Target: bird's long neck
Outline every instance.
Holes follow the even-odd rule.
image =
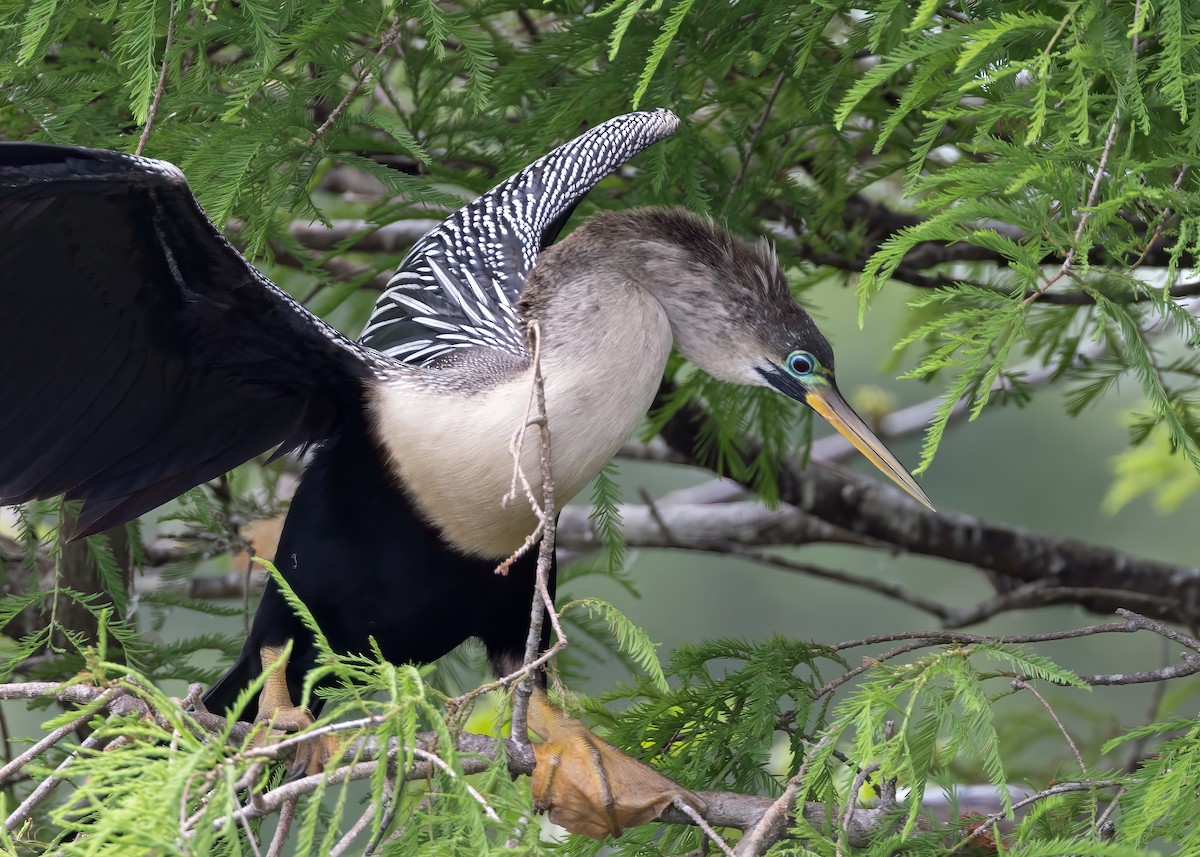
[[[529,316],[554,320],[570,314],[574,324],[567,326],[568,338],[594,308],[612,300],[615,311],[622,312],[620,286],[636,290],[654,299],[667,319],[674,344],[683,355],[715,377],[743,384],[761,384],[761,378],[752,370],[764,349],[758,333],[766,324],[763,312],[799,312],[790,299],[785,280],[779,275],[774,255],[765,248],[752,248],[737,241],[731,234],[680,208],[643,208],[596,214],[539,259],[522,296],[522,310]]]

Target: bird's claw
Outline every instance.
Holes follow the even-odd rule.
[[[259,710],[254,722],[266,726],[255,738],[255,744],[266,747],[268,735],[297,733],[312,726],[315,721],[312,715],[306,708],[294,704],[288,690],[285,675],[287,665],[282,649],[274,647],[263,647],[260,656],[264,671],[269,673],[259,698]],[[297,744],[285,780],[289,782],[307,776],[324,772],[330,761],[338,756],[340,745],[332,734],[323,734]]]
[[[329,763],[339,755],[340,745],[332,734],[323,734],[295,744],[285,782],[289,782],[308,776],[324,772]],[[268,746],[270,735],[290,735],[304,730],[314,724],[314,719],[307,709],[297,706],[287,706],[261,712],[254,722],[266,726],[256,738],[255,743],[260,746]]]
[[[702,812],[706,805],[697,795],[644,763],[632,757],[595,735],[579,720],[569,717],[550,702],[540,689],[535,691],[530,703],[529,726],[545,741],[533,744],[536,764],[532,777],[532,790],[535,810],[549,813],[550,820],[571,832],[597,839],[619,836],[625,829],[654,820],[678,798]]]

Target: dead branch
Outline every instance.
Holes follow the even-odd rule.
[[[528,720],[529,702],[534,689],[534,671],[541,668],[566,643],[550,591],[557,535],[554,479],[552,470],[551,435],[548,421],[541,363],[541,337],[539,324],[534,319],[529,328],[532,350],[532,386],[530,403],[532,414],[521,428],[521,437],[527,425],[537,425],[540,441],[539,454],[542,500],[536,511],[540,520],[541,540],[538,553],[535,586],[532,597],[530,622],[522,663],[523,675],[516,689],[511,720],[511,732],[514,741],[523,753],[530,752],[528,736]],[[554,645],[539,657],[544,624],[548,616],[558,637]],[[514,456],[516,473],[523,477],[521,441],[517,440]]]

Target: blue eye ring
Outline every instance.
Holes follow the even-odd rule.
[[[787,360],[787,368],[790,373],[798,377],[803,377],[811,375],[815,372],[817,363],[814,357],[808,352],[802,351],[791,352]]]

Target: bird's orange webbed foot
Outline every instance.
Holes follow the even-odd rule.
[[[255,738],[255,743],[265,747],[271,734],[300,732],[314,724],[314,718],[306,708],[293,704],[286,680],[286,661],[283,648],[266,646],[259,651],[264,673],[279,663],[268,677],[260,694],[255,722],[266,726]],[[338,755],[340,748],[334,736],[326,734],[297,745],[289,771],[289,779],[323,772],[330,761]]]
[[[548,812],[550,820],[571,832],[597,839],[619,836],[625,829],[654,820],[678,797],[702,813],[706,805],[696,794],[592,733],[582,722],[567,715],[550,701],[542,689],[534,689],[529,708],[529,725],[544,741],[532,743],[536,764],[532,777],[532,790],[535,810]]]

